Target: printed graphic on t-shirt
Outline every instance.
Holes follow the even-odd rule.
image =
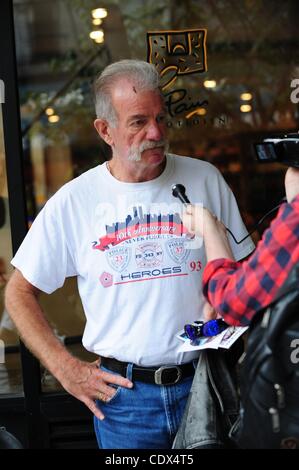
[[[106,254],[106,258],[111,268],[115,271],[121,272],[126,269],[129,263],[131,255],[131,249],[125,246],[119,246],[119,247],[108,249]]]
[[[152,267],[156,267],[161,265],[163,261],[163,252],[162,245],[158,243],[148,242],[141,244],[136,248],[135,253],[135,259],[137,266],[141,268]]]
[[[103,287],[141,281],[152,280],[175,276],[187,276],[191,273],[198,273],[201,269],[201,261],[199,260],[200,250],[190,248],[191,238],[183,224],[179,213],[158,214],[144,213],[142,207],[133,207],[133,215],[127,215],[124,221],[118,221],[106,226],[106,233],[93,243],[93,249],[98,251],[101,256],[105,255],[107,266],[111,271],[104,270],[100,275],[100,281]],[[192,259],[189,259],[192,251]]]
[[[100,277],[99,279],[103,287],[109,287],[113,285],[113,277],[110,273],[104,272],[103,272]]]
[[[177,263],[183,263],[188,257],[190,253],[190,250],[185,247],[186,242],[186,238],[179,238],[172,240],[165,243],[169,255],[171,259],[175,261]]]

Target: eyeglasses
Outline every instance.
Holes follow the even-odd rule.
[[[197,325],[191,324],[187,324],[184,326],[184,330],[187,337],[192,341],[201,336],[209,337],[217,335],[229,327],[229,325],[222,319],[214,319],[205,323]]]

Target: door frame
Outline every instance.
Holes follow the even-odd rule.
[[[10,417],[14,414],[15,420],[19,420],[19,432],[18,423],[14,422],[13,429],[16,434],[22,441],[25,447],[32,448],[62,448],[83,447],[87,448],[94,447],[95,440],[93,436],[91,414],[83,404],[65,392],[51,393],[42,393],[41,386],[41,374],[39,361],[32,355],[22,342],[20,342],[20,352],[22,368],[23,386],[23,394],[0,395],[0,425],[7,426],[6,422],[10,422]],[[0,31],[0,78],[5,84],[5,101],[2,106],[4,141],[5,150],[12,245],[13,255],[17,251],[28,230],[22,140],[15,39],[13,9],[13,0],[1,0]]]

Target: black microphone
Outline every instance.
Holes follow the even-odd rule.
[[[172,195],[177,198],[179,198],[182,203],[190,204],[190,202],[187,196],[186,195],[186,191],[185,187],[181,184],[174,184],[172,188]]]

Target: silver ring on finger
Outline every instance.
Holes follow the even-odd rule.
[[[101,402],[106,402],[107,400],[107,396],[102,392],[98,392],[98,400],[103,401]]]

